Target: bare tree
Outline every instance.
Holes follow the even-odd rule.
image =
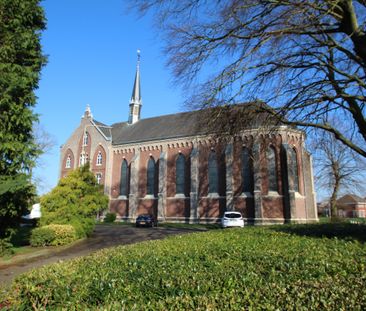
[[[34,167],[43,168],[45,163],[42,158],[42,155],[50,154],[53,148],[56,144],[56,139],[45,130],[43,126],[38,123],[34,123],[33,128],[33,134],[36,145],[37,144],[39,152],[33,167],[30,168],[30,172],[31,178],[34,184],[39,188],[44,188],[45,186],[43,182],[43,178],[33,172]]]
[[[318,134],[313,141],[311,148],[314,156],[315,178],[317,189],[325,189],[330,195],[329,204],[330,202],[331,218],[337,218],[337,210],[336,201],[340,193],[348,192],[360,194],[365,190],[364,181],[366,177],[366,163],[365,159],[340,142],[336,140],[333,134],[325,132],[316,134]]]
[[[132,0],[131,6],[143,14],[151,11],[155,13],[157,25],[165,37],[168,62],[177,81],[192,92],[187,101],[190,108],[202,108],[231,105],[242,102],[249,102],[259,99],[269,105],[258,105],[258,110],[271,114],[281,122],[286,124],[320,129],[332,133],[335,138],[362,156],[366,158],[365,80],[366,58],[366,36],[365,32],[366,12],[366,0],[360,0],[210,0]],[[329,121],[335,115],[340,116],[351,126],[351,130],[333,126]]]

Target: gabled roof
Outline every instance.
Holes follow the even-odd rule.
[[[337,200],[337,202],[342,203],[351,203],[362,202],[366,202],[366,200],[365,199],[354,194],[346,194]]]
[[[92,121],[94,122],[94,123],[98,128],[104,135],[107,139],[112,139],[112,128],[109,126],[103,123],[93,119]]]
[[[260,102],[252,102],[250,103],[240,104],[233,106],[226,106],[195,111],[178,113],[143,119],[130,125],[127,121],[113,124],[110,128],[106,125],[98,121],[93,120],[107,138],[112,138],[112,144],[116,145],[136,143],[185,137],[193,137],[199,135],[213,134],[220,129],[228,133],[231,132],[231,127],[235,126],[237,130],[248,128],[255,128],[266,124],[270,124],[271,120],[268,118],[269,114],[260,110],[264,104]],[[276,125],[272,121],[272,125]],[[226,122],[229,126],[225,126]]]

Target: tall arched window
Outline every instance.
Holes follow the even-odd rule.
[[[84,165],[88,162],[88,154],[86,153],[81,153],[80,155],[79,162],[79,166],[83,166]]]
[[[274,147],[270,146],[267,151],[267,161],[268,175],[269,187],[269,191],[278,191],[277,171],[276,168],[276,156]]]
[[[88,132],[85,132],[83,138],[83,146],[87,146],[88,144],[89,137]]]
[[[100,152],[99,150],[96,161],[96,165],[101,166],[103,161],[101,150]]]
[[[297,153],[295,149],[294,148],[290,148],[289,151],[289,161],[288,165],[289,175],[291,179],[292,183],[290,183],[294,191],[299,192],[299,179],[298,170]]]
[[[217,157],[215,151],[212,150],[210,153],[208,161],[208,189],[209,193],[218,193],[218,172]]]
[[[102,176],[102,174],[101,173],[97,173],[96,176],[97,184],[101,184]]]
[[[72,156],[68,155],[66,161],[65,168],[71,168],[71,157]]]
[[[176,160],[176,194],[184,194],[185,192],[185,164],[186,160],[184,155],[180,153]]]
[[[242,192],[249,193],[253,192],[253,183],[254,185],[253,178],[253,171],[252,160],[251,155],[247,147],[243,147],[242,152],[241,161],[242,159]]]
[[[126,196],[128,195],[129,185],[129,179],[128,164],[126,160],[124,159],[121,166],[121,170],[120,187],[120,195],[122,196]]]
[[[147,171],[147,194],[150,195],[154,195],[155,185],[155,162],[153,157],[150,157],[148,162]]]

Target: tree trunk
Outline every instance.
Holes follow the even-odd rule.
[[[338,218],[337,211],[337,207],[336,202],[338,194],[339,186],[339,180],[335,180],[335,181],[332,194],[330,200],[330,201],[331,219],[334,220]]]

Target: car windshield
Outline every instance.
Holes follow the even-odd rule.
[[[237,213],[225,213],[224,217],[229,218],[241,218],[241,214]]]
[[[151,216],[149,215],[140,215],[136,218],[140,220],[143,219],[145,220],[151,218]]]

